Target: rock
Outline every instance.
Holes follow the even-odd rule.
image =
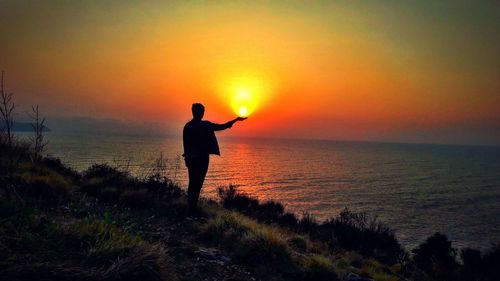
[[[374,281],[374,279],[360,277],[359,275],[352,272],[351,272],[349,273],[348,273],[345,280],[348,281]]]
[[[231,259],[230,258],[219,253],[217,249],[200,247],[199,248],[195,253],[203,258],[208,261],[217,263],[218,264],[222,266],[225,265],[231,261]]]

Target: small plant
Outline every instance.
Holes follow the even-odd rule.
[[[268,271],[278,272],[285,275],[293,275],[297,273],[297,267],[292,258],[292,252],[286,241],[285,236],[279,229],[265,225],[261,225],[245,216],[230,212],[223,211],[219,213],[215,213],[213,218],[208,221],[202,228],[202,237],[221,246],[230,253],[234,260],[238,263],[264,268]]]
[[[1,126],[1,132],[5,139],[8,148],[12,148],[14,139],[13,135],[14,113],[16,106],[12,99],[14,93],[6,93],[4,86],[4,73],[2,70],[1,74],[0,93],[0,116],[3,124]]]
[[[145,189],[127,189],[120,195],[119,202],[120,205],[134,209],[148,209],[154,207],[155,199],[153,195]]]
[[[304,280],[309,281],[333,281],[340,280],[335,271],[333,266],[333,262],[325,256],[315,254],[308,258],[305,263],[304,268],[305,268],[304,273]]]
[[[288,244],[293,248],[296,250],[303,252],[306,252],[309,246],[309,242],[307,238],[303,236],[299,235],[296,235],[288,239]]]
[[[52,171],[41,174],[25,173],[23,176],[25,183],[19,187],[19,193],[22,194],[25,199],[34,200],[42,205],[48,205],[61,203],[70,198],[71,197],[72,187],[71,182],[61,175]]]
[[[352,212],[346,208],[336,217],[332,218],[320,225],[317,236],[320,240],[329,242],[331,247],[335,248],[338,247],[350,250],[356,250],[364,255],[374,257],[387,263],[392,264],[397,263],[397,257],[401,256],[404,250],[397,240],[393,231],[375,217],[371,217],[364,213],[356,213]]]
[[[301,219],[298,221],[297,228],[300,233],[305,233],[310,234],[314,236],[315,233],[318,228],[318,223],[314,217],[310,213],[306,212],[304,212]]]
[[[414,256],[414,261],[416,266],[424,271],[430,276],[438,280],[456,280],[456,270],[458,266],[455,258],[456,250],[451,246],[451,242],[448,240],[447,236],[437,232],[426,239],[426,241],[413,250]]]
[[[30,140],[31,140],[33,148],[33,160],[37,162],[41,159],[44,152],[45,148],[48,143],[44,138],[43,133],[45,129],[45,118],[40,116],[39,106],[32,106],[32,113],[27,115],[34,121],[31,125],[33,129],[34,135]]]
[[[269,223],[267,224],[275,223],[292,228],[295,228],[297,224],[297,218],[292,213],[284,213],[284,207],[281,203],[270,200],[263,203],[261,203],[256,199],[250,197],[238,191],[235,185],[230,185],[226,188],[222,187],[218,188],[218,195],[223,206],[228,209],[235,210],[256,219],[260,222]]]

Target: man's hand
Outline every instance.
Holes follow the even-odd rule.
[[[247,119],[247,117],[238,117],[226,123],[229,129],[230,128],[231,128],[234,123],[238,121],[242,121]]]

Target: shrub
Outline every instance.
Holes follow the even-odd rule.
[[[99,220],[85,220],[71,228],[69,232],[71,238],[84,244],[83,252],[88,256],[85,264],[95,266],[108,263],[110,261],[107,257],[124,254],[127,249],[141,244],[141,239],[137,236],[129,234],[121,230],[113,224],[109,224]]]
[[[218,194],[222,204],[227,209],[235,210],[246,215],[254,218],[261,222],[268,223],[277,223],[285,227],[295,228],[297,224],[297,218],[292,213],[284,213],[284,207],[281,203],[270,200],[263,203],[261,203],[256,199],[250,197],[238,191],[235,186],[230,185],[226,188],[218,188]]]
[[[120,171],[116,168],[110,166],[106,164],[94,164],[87,169],[87,170],[83,172],[82,179],[83,183],[82,186],[82,191],[84,192],[88,191],[85,188],[90,181],[95,181],[95,179],[99,179],[100,183],[105,186],[126,187],[132,187],[137,185],[138,180],[130,176],[129,172]]]
[[[158,174],[154,174],[145,179],[139,180],[129,175],[129,172],[124,172],[104,164],[94,164],[83,173],[82,182],[80,191],[92,196],[97,197],[108,203],[119,203],[125,206],[133,208],[141,208],[143,209],[158,205],[161,200],[169,200],[179,198],[183,193],[182,189],[176,184],[167,178]]]
[[[252,215],[256,210],[259,204],[258,200],[249,197],[249,196],[242,194],[238,192],[235,186],[231,185],[227,188],[218,188],[218,194],[221,199],[223,206],[228,209],[233,209],[248,215]]]
[[[144,280],[175,280],[175,275],[170,267],[165,249],[158,244],[153,244],[143,241],[139,237],[126,232],[113,225],[97,220],[85,220],[79,223],[70,224],[63,227],[48,221],[39,215],[34,215],[33,211],[10,204],[6,202],[1,202],[0,207],[2,222],[0,226],[0,234],[2,238],[0,257],[0,276],[6,280]]]
[[[155,203],[155,199],[153,195],[145,189],[126,189],[120,196],[119,201],[120,205],[128,207],[134,209],[148,209],[153,207]]]
[[[473,280],[482,274],[483,274],[483,263],[481,253],[478,249],[465,248],[460,251],[460,255],[463,263],[462,272],[463,276],[465,280]]]
[[[41,159],[40,164],[47,168],[57,172],[66,177],[68,177],[72,179],[73,180],[77,180],[80,178],[80,174],[74,170],[67,166],[63,164],[59,158],[49,157],[45,157]]]
[[[158,199],[170,200],[171,199],[179,198],[183,193],[182,189],[175,183],[169,179],[159,174],[154,174],[149,177],[143,182],[140,184],[150,192],[155,194]]]
[[[414,261],[416,266],[421,269],[430,276],[438,280],[456,280],[456,276],[457,263],[455,259],[456,250],[452,246],[446,235],[440,234],[438,232],[427,238],[425,242],[421,244],[415,249],[412,251],[414,254]]]
[[[82,183],[80,187],[80,191],[88,195],[97,197],[100,196],[102,190],[105,186],[104,181],[104,179],[100,177],[89,177]]]
[[[116,168],[110,166],[106,164],[92,164],[87,170],[83,172],[83,179],[96,177],[105,178],[111,178],[113,177],[118,178],[123,177],[127,177],[130,175],[126,172],[120,171]]]
[[[280,203],[271,200],[260,204],[257,204],[256,212],[256,216],[259,221],[267,223],[279,222],[280,219],[284,212],[284,206]]]
[[[479,250],[468,248],[461,250],[461,258],[463,262],[461,273],[464,280],[479,280],[492,281],[498,279],[498,273],[497,271],[500,266],[500,245],[495,245],[482,256]]]
[[[312,238],[329,243],[332,248],[340,247],[349,250],[356,250],[365,255],[374,257],[388,263],[395,263],[404,251],[390,228],[373,217],[369,217],[366,213],[353,213],[346,208],[338,216],[320,224],[315,219],[312,215],[306,212],[300,220],[293,214],[284,212],[284,208],[282,204],[272,201],[261,203],[257,200],[239,192],[235,186],[231,185],[226,188],[218,188],[218,194],[222,204],[225,208],[235,210],[246,215],[254,218],[261,222],[268,223],[276,223],[282,226],[287,227],[300,233],[309,234]]]
[[[116,203],[118,203],[120,196],[121,195],[119,190],[115,187],[107,187],[102,189],[100,196],[103,202],[115,204]]]
[[[316,233],[319,225],[315,219],[310,213],[304,212],[302,218],[298,221],[297,226],[297,230],[299,231],[297,232],[310,234],[314,236]]]
[[[338,216],[327,221],[319,226],[319,232],[317,237],[324,241],[328,241],[332,247],[339,247],[347,249],[360,251],[364,255],[374,257],[384,262],[393,264],[404,251],[396,238],[394,233],[389,227],[378,221],[376,217],[370,217],[365,213],[353,213],[346,208]]]
[[[252,265],[263,264],[286,265],[291,262],[290,252],[288,246],[279,232],[271,228],[261,228],[255,229],[252,232],[245,234],[238,244],[233,254],[234,257],[237,261]]]
[[[361,265],[360,275],[366,278],[373,278],[374,280],[381,281],[396,281],[400,280],[400,278],[392,273],[390,269],[382,265],[376,261],[371,260],[367,260]]]
[[[206,238],[212,241],[219,243],[224,243],[230,248],[240,239],[253,228],[257,227],[248,219],[238,215],[231,213],[223,212],[220,214],[218,214],[207,222],[202,232]]]
[[[303,280],[309,281],[333,281],[340,280],[333,268],[333,264],[331,260],[321,255],[313,255],[307,259],[304,266],[304,276]]]
[[[284,213],[277,221],[279,225],[292,229],[297,229],[298,224],[298,220],[295,214],[286,212],[288,213]]]
[[[231,252],[236,261],[246,264],[257,265],[261,265],[271,263],[278,267],[291,264],[290,250],[282,235],[278,230],[267,226],[259,225],[254,221],[239,214],[223,212],[210,219],[203,228],[202,231],[204,237],[221,245]]]
[[[288,244],[293,248],[299,251],[305,252],[306,250],[307,252],[309,242],[308,241],[304,236],[296,235],[295,235],[289,239],[288,240]]]
[[[23,174],[23,177],[26,183],[18,190],[24,197],[38,201],[38,203],[47,204],[51,204],[60,203],[70,198],[72,190],[71,183],[66,178],[59,174],[54,172],[49,172],[44,175],[38,175],[30,173]]]

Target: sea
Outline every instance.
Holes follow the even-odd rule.
[[[320,222],[338,214],[345,208],[375,216],[393,229],[402,245],[409,249],[414,248],[435,232],[445,233],[457,248],[471,247],[486,249],[500,242],[500,146],[443,145],[284,139],[230,138],[222,136],[219,140],[221,156],[212,156],[202,195],[209,198],[217,198],[217,188],[235,185],[241,191],[260,200],[274,200],[283,203],[287,211],[293,212],[300,216],[306,213],[314,215]],[[166,174],[183,188],[187,188],[187,172],[182,155],[182,137],[105,135],[49,132],[45,135],[48,140],[47,152],[78,171],[83,171],[93,164],[106,163],[139,176],[147,175],[154,166],[155,159],[162,158],[166,161]]]

